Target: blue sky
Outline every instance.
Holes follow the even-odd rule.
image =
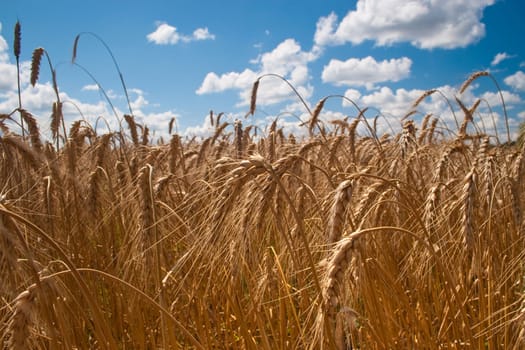
[[[489,70],[500,86],[504,96],[511,129],[525,119],[525,26],[522,21],[525,5],[521,0],[438,0],[278,1],[87,1],[3,1],[0,17],[0,113],[9,113],[18,106],[15,61],[12,48],[14,24],[19,20],[22,27],[22,74],[23,106],[38,118],[45,134],[54,99],[47,62],[43,62],[40,79],[36,87],[29,86],[29,69],[32,51],[43,46],[57,71],[57,79],[67,122],[83,117],[92,123],[101,115],[114,130],[118,121],[87,71],[93,76],[111,99],[119,117],[128,111],[118,73],[106,48],[95,36],[102,38],[113,53],[123,75],[137,120],[145,124],[159,136],[167,135],[169,119],[176,117],[179,132],[191,135],[204,135],[212,130],[207,117],[210,111],[226,113],[225,120],[243,119],[249,108],[249,97],[253,82],[262,74],[273,73],[283,76],[294,86],[311,108],[322,98],[329,95],[344,95],[362,107],[371,107],[370,118],[379,110],[390,124],[397,127],[415,99],[428,89],[437,89],[443,94],[434,94],[419,105],[414,119],[430,112],[451,126],[453,115],[443,96],[453,100],[461,84],[475,71]],[[268,76],[260,80],[255,117],[245,122],[264,126],[280,114],[280,125],[292,132],[300,132],[296,119],[308,119],[307,110],[282,80]],[[505,128],[498,91],[490,78],[482,77],[459,97],[468,106],[482,98],[475,123],[491,134],[494,119],[501,135]],[[355,109],[341,98],[331,98],[326,102],[322,117],[325,121],[356,115]],[[80,36],[76,61],[82,68],[71,64],[72,49],[76,34],[87,33]]]

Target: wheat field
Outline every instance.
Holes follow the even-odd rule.
[[[117,132],[101,134],[83,120],[66,127],[57,93],[49,141],[40,133],[35,117],[21,107],[1,117],[0,160],[0,340],[4,349],[502,349],[525,348],[524,187],[524,147],[504,142],[475,128],[476,106],[464,106],[459,97],[453,102],[460,111],[457,130],[445,129],[439,118],[429,114],[419,122],[406,115],[399,133],[381,135],[362,112],[331,124],[322,121],[324,98],[312,109],[304,137],[288,134],[274,122],[262,131],[250,123],[252,117],[234,122],[221,121],[221,114],[209,113],[215,133],[203,140],[172,133],[170,140],[151,141],[146,125],[140,125],[131,114],[123,116],[123,128]],[[258,79],[254,85],[249,116],[256,111]],[[45,49],[34,54],[34,80]],[[436,90],[429,90],[406,111],[410,111]],[[489,74],[482,72],[474,74],[463,86]]]

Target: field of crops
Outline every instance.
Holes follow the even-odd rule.
[[[0,161],[0,341],[6,349],[431,349],[524,349],[525,323],[524,149],[476,128],[476,106],[464,106],[460,99],[451,100],[458,112],[456,129],[451,130],[436,116],[429,115],[417,121],[408,113],[399,132],[379,135],[375,122],[361,113],[330,123],[323,121],[323,99],[312,111],[303,136],[286,134],[276,121],[263,130],[251,125],[250,118],[233,122],[221,121],[221,114],[209,114],[216,132],[207,139],[192,139],[170,132],[171,140],[150,141],[147,128],[126,115],[118,132],[100,134],[83,120],[64,126],[60,101],[55,102],[51,135],[41,136],[35,118],[23,108],[1,116]],[[258,82],[254,84],[251,113],[256,109]],[[418,102],[436,91],[430,90],[406,110],[416,109]],[[489,73],[475,73],[465,86]],[[23,132],[13,131],[17,123],[24,126]]]

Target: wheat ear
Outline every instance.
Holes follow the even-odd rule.
[[[361,231],[357,231],[345,237],[338,241],[336,246],[332,254],[327,263],[327,267],[325,276],[322,287],[323,307],[323,314],[327,314],[333,317],[335,311],[340,303],[339,298],[342,283],[344,279],[344,275],[351,262],[354,257],[358,242],[358,240],[361,235]]]
[[[243,154],[243,132],[242,123],[240,120],[236,120],[234,124],[235,134],[235,140],[236,154],[237,158],[241,158]]]
[[[137,126],[136,124],[133,116],[125,113],[124,118],[128,125],[133,144],[138,147],[139,142],[137,130]],[[171,126],[170,128],[170,134],[171,132]]]
[[[342,235],[342,228],[344,224],[345,216],[346,209],[350,201],[352,196],[353,184],[353,180],[345,180],[339,184],[335,191],[335,194],[333,200],[333,204],[331,210],[330,219],[328,227],[328,243],[334,243],[338,241]]]
[[[313,132],[316,125],[318,125],[318,121],[319,115],[328,97],[325,97],[318,102],[313,111],[309,122],[309,127],[308,125],[310,135],[313,136]]]
[[[43,149],[43,145],[40,139],[40,134],[38,125],[35,118],[32,115],[32,114],[25,110],[21,109],[20,112],[22,116],[23,119],[27,125],[31,141],[33,148],[39,152]]]
[[[474,201],[475,185],[476,187],[475,180],[476,176],[475,169],[472,169],[466,176],[464,180],[464,184],[462,194],[460,200],[462,204],[462,216],[461,223],[462,231],[463,243],[469,255],[473,251],[475,243],[474,231],[473,227]]]
[[[32,86],[35,86],[36,82],[37,82],[40,70],[40,65],[42,57],[44,53],[44,49],[42,48],[38,48],[33,51],[33,54],[31,64],[31,69],[30,82]]]
[[[425,91],[414,103],[413,102],[412,108],[414,108],[418,106],[422,101],[437,91],[436,89],[433,89]]]
[[[260,83],[260,79],[257,79],[254,83],[252,87],[250,102],[250,109],[248,114],[253,116],[255,112],[256,108],[256,101],[257,91]],[[217,125],[218,123],[218,118],[217,120]]]
[[[430,114],[426,114],[422,121],[420,129],[420,133],[417,140],[417,142],[420,146],[422,144],[427,136],[428,132],[428,124],[432,116],[431,112]]]
[[[462,94],[468,87],[472,82],[480,77],[484,76],[488,76],[490,74],[486,71],[480,71],[473,73],[461,86],[458,93]]]

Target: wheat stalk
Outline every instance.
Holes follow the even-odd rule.
[[[19,294],[14,301],[14,312],[9,322],[8,331],[10,335],[8,346],[8,350],[21,350],[28,349],[29,347],[30,330],[29,329],[33,319],[33,311],[35,296],[35,289],[27,289]]]
[[[462,103],[460,99],[456,97],[457,102],[464,114],[464,118],[458,132],[458,138],[461,139],[465,138],[467,135],[467,127],[469,122],[473,122],[473,117],[471,111]]]
[[[420,130],[421,131],[418,138],[417,139],[417,144],[420,145],[423,143],[428,134],[428,124],[433,114],[429,113],[427,114],[426,114],[422,121],[421,125]]]
[[[371,205],[386,185],[383,181],[375,182],[366,189],[365,193],[363,193],[359,202],[357,205],[355,212],[355,221],[354,221],[359,229],[364,225],[367,211],[369,210]]]
[[[21,88],[20,79],[20,64],[21,42],[21,24],[17,19],[14,29],[14,37],[13,52],[16,60],[17,76],[17,83],[18,103],[18,107],[20,111],[22,108]],[[20,117],[20,121],[22,133],[22,138],[25,138],[24,125],[23,117],[21,112]]]
[[[118,72],[122,87],[124,91],[126,98],[130,115],[134,115],[129,97],[128,91],[126,87],[122,73],[113,53],[110,48],[102,38],[96,34],[91,32],[83,32],[78,34],[75,38],[73,47],[72,62],[74,64],[76,64],[77,53],[77,49],[80,37],[83,35],[90,35],[97,39],[105,48],[109,54],[117,71]]]
[[[433,143],[434,135],[435,130],[438,122],[439,121],[438,118],[434,118],[431,123],[431,125],[429,129],[427,135],[428,133],[428,144],[432,144]]]
[[[0,139],[0,143],[11,147],[16,150],[22,155],[22,159],[25,159],[31,166],[34,170],[38,170],[41,166],[43,161],[41,156],[37,153],[24,142],[19,138],[8,134]]]
[[[242,123],[240,120],[236,120],[234,124],[235,137],[235,141],[234,141],[236,149],[236,154],[237,158],[241,158],[243,154],[243,134]]]
[[[168,166],[169,164],[169,170],[171,174],[175,174],[176,173],[177,165],[177,161],[180,160],[182,152],[182,146],[181,142],[180,137],[178,134],[174,134],[176,135],[173,135],[170,142],[169,155]]]
[[[57,144],[58,144],[59,134],[59,128],[61,123],[63,119],[62,104],[62,102],[58,101],[53,103],[52,109],[52,113],[50,127],[52,134],[53,139],[57,140]]]
[[[173,129],[173,127],[175,123],[176,119],[175,117],[172,117],[170,120],[168,127],[168,132],[171,136]]]
[[[358,315],[356,311],[348,307],[344,307],[336,313],[336,319],[335,334],[334,334],[337,350],[345,350],[353,348],[353,344],[356,344],[356,339],[353,339],[353,334],[357,328],[358,320]]]

